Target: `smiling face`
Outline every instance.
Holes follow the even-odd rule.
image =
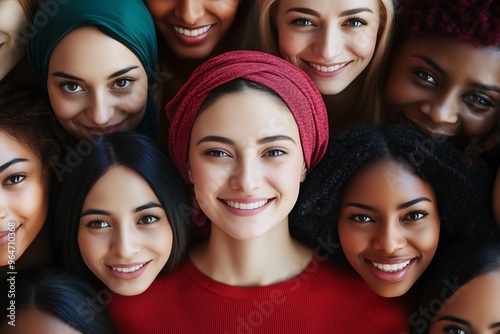
[[[277,12],[277,26],[279,37],[279,46],[281,57],[302,69],[310,76],[322,94],[331,95],[337,94],[344,90],[369,64],[375,49],[380,17],[378,0],[336,0],[333,6],[331,0],[318,0],[305,2],[301,0],[280,0]]]
[[[209,56],[232,25],[238,6],[238,0],[144,0],[155,22],[157,30],[173,51],[178,57],[199,59]]]
[[[32,151],[11,137],[0,131],[0,178],[1,182],[0,197],[0,266],[4,266],[8,263],[10,250],[15,249],[15,260],[19,259],[36,237],[43,226],[48,212],[48,183],[42,169],[41,161]],[[16,233],[14,236],[8,233]],[[11,242],[9,248],[9,237]]]
[[[436,198],[432,187],[415,174],[404,165],[393,161],[384,160],[365,166],[345,185],[338,222],[338,232],[342,248],[347,259],[353,267],[376,294],[386,297],[400,296],[408,291],[421,275],[432,260],[438,244],[440,227]]]
[[[462,334],[471,333],[498,334],[500,330],[500,299],[496,297],[500,296],[500,272],[496,271],[485,274],[476,277],[460,288],[449,298],[444,302],[442,308],[437,315],[429,330],[429,334],[448,333],[453,333]]]
[[[50,57],[47,82],[47,88],[51,104],[58,120],[67,131],[77,138],[82,139],[88,137],[120,131],[134,130],[143,118],[147,106],[148,84],[146,72],[140,61],[131,50],[117,41],[101,32],[96,27],[82,27],[71,32],[62,39],[55,47]]]
[[[497,125],[500,112],[500,49],[492,47],[477,47],[448,38],[430,37],[426,38],[410,39],[404,43],[392,68],[386,89],[386,95],[388,106],[388,119],[390,123],[397,123],[426,133],[461,139],[486,135]]]
[[[172,246],[172,231],[164,209],[148,183],[138,174],[123,167],[112,167],[93,186],[85,199],[82,210],[78,233],[78,243],[83,260],[88,267],[109,289],[118,294],[127,296],[140,294],[146,290],[164,267],[169,258]]]
[[[300,183],[305,178],[305,166],[298,129],[294,119],[285,104],[269,94],[251,89],[242,92],[226,95],[214,102],[199,114],[194,124],[191,134],[189,153],[189,176],[194,185],[196,197],[201,208],[212,223],[212,233],[219,230],[237,240],[253,239],[263,236],[278,225],[288,224],[288,215],[296,202]]]
[[[21,59],[25,53],[26,44],[20,37],[23,28],[28,22],[26,14],[18,0],[1,0],[0,3],[0,79],[1,81]]]

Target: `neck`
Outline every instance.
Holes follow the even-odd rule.
[[[288,222],[286,221],[275,227],[264,235],[255,239],[245,240],[234,239],[212,223],[210,238],[192,251],[191,258],[196,267],[206,275],[219,282],[230,285],[239,286],[263,286],[281,282],[297,275],[305,269],[312,258],[312,251],[291,238],[288,229]]]
[[[330,133],[337,135],[346,130],[364,122],[362,110],[358,110],[358,105],[359,101],[362,96],[362,91],[364,79],[364,75],[361,74],[349,85],[340,93],[333,95],[323,95],[323,98],[328,111]]]

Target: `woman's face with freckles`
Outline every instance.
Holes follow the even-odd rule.
[[[128,131],[133,130],[139,125],[146,111],[148,91],[148,80],[146,72],[142,64],[135,54],[124,45],[103,33],[95,27],[82,27],[74,30],[65,36],[55,47],[50,57],[47,82],[47,88],[51,104],[57,119],[66,130],[75,137],[81,139],[121,131]]]

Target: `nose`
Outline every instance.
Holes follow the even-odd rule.
[[[446,123],[450,124],[454,124],[458,122],[459,114],[459,108],[458,104],[453,96],[447,96],[442,99],[432,103],[423,103],[419,109],[430,118],[434,123],[439,124]]]
[[[247,194],[251,194],[253,190],[258,189],[262,184],[262,167],[251,158],[247,158],[242,160],[231,174],[231,178],[230,183],[231,188],[235,190],[239,190]]]
[[[126,227],[116,229],[113,233],[111,248],[111,252],[116,255],[124,259],[133,260],[133,255],[138,253],[141,249],[140,239],[135,230]]]
[[[373,248],[384,252],[387,254],[391,254],[398,250],[403,248],[407,244],[406,239],[398,223],[393,223],[387,222],[379,225],[376,232],[375,236],[373,237],[372,244]]]
[[[343,49],[344,42],[344,38],[339,28],[335,26],[331,27],[328,27],[323,30],[324,31],[316,36],[318,36],[314,43],[315,54],[325,61],[330,61],[341,54]]]
[[[106,124],[113,118],[115,111],[111,101],[106,95],[105,93],[99,92],[95,92],[91,97],[90,106],[89,106],[87,114],[94,124],[101,126]]]
[[[174,13],[176,17],[180,19],[188,25],[195,25],[198,20],[204,15],[204,8],[200,0],[181,0],[177,2],[176,9]]]

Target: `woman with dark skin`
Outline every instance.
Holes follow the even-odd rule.
[[[367,126],[350,130],[330,142],[326,156],[316,170],[309,175],[302,187],[298,202],[291,216],[291,231],[298,239],[315,246],[334,244],[342,246],[334,248],[333,256],[342,261],[347,259],[374,291],[383,296],[392,297],[404,294],[416,283],[432,262],[433,257],[454,241],[471,239],[486,240],[494,235],[497,228],[494,224],[490,205],[492,177],[487,168],[481,161],[476,161],[469,169],[462,161],[463,153],[449,143],[436,141],[422,133],[397,126],[381,128]]]

